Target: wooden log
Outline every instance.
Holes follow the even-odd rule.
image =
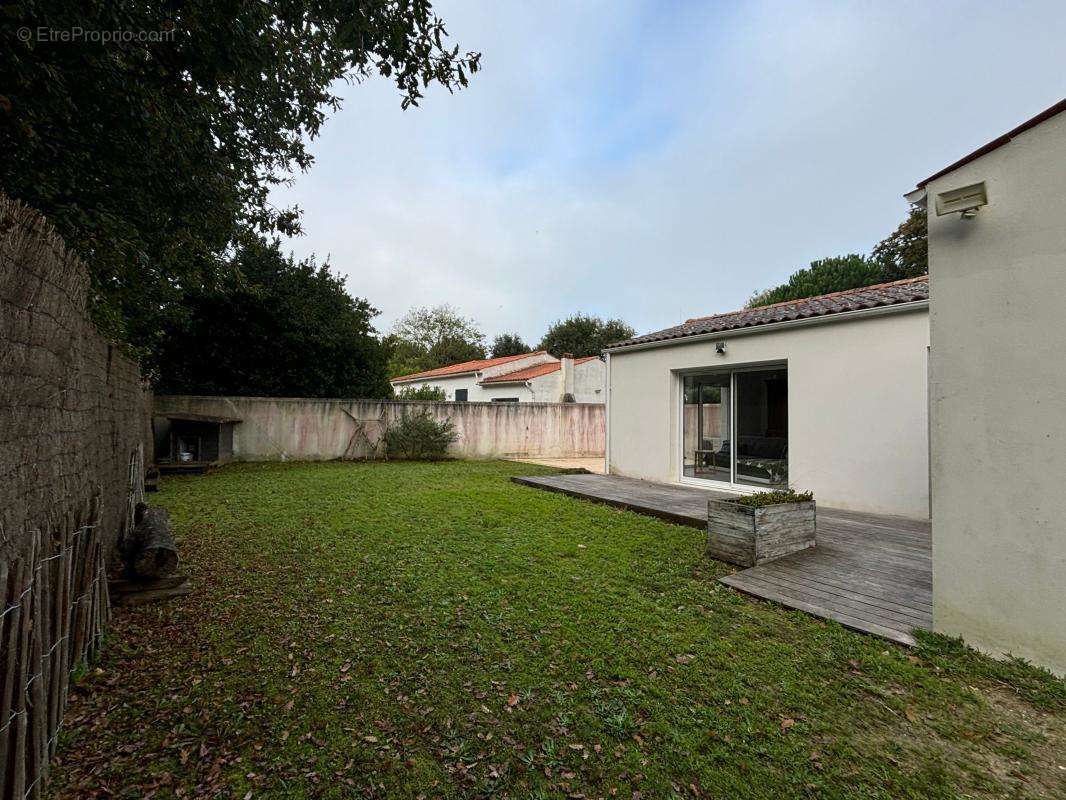
[[[135,527],[128,551],[127,562],[133,575],[143,579],[164,577],[174,573],[179,563],[177,548],[170,527],[169,516],[165,510],[149,506],[139,515],[140,519]]]

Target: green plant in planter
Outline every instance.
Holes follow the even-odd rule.
[[[425,411],[406,413],[386,429],[384,437],[386,457],[392,459],[419,460],[438,460],[446,457],[447,447],[459,438],[451,421],[447,419],[439,421]]]
[[[807,502],[813,500],[813,493],[809,491],[799,492],[790,489],[781,491],[763,492],[741,497],[736,502],[741,505],[757,508],[786,503]]]

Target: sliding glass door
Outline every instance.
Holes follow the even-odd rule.
[[[725,374],[684,377],[683,430],[683,474],[688,477],[730,482],[730,466],[728,452],[728,433],[731,415],[730,408],[730,375]]]
[[[682,380],[681,434],[682,438],[682,477],[703,480],[730,486],[778,488],[788,486],[788,429],[787,370],[783,368],[761,368],[685,375]]]

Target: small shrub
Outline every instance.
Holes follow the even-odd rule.
[[[812,491],[798,492],[791,490],[764,492],[742,497],[737,500],[738,504],[756,508],[785,503],[807,502],[813,500],[813,495]]]
[[[451,421],[446,419],[439,422],[425,411],[414,413],[406,413],[386,430],[384,437],[386,458],[416,460],[437,460],[445,457],[448,446],[457,440],[458,436]]]
[[[445,389],[435,386],[424,385],[416,387],[402,387],[395,395],[395,399],[403,401],[446,401]]]

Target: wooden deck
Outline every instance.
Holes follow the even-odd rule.
[[[837,622],[847,627],[907,645],[915,644],[912,634],[914,628],[932,628],[932,587],[930,523],[819,507],[817,519],[817,547],[723,577],[721,582],[746,593]],[[557,475],[513,478],[516,483],[608,504],[706,531],[707,499],[725,493],[604,475]]]

